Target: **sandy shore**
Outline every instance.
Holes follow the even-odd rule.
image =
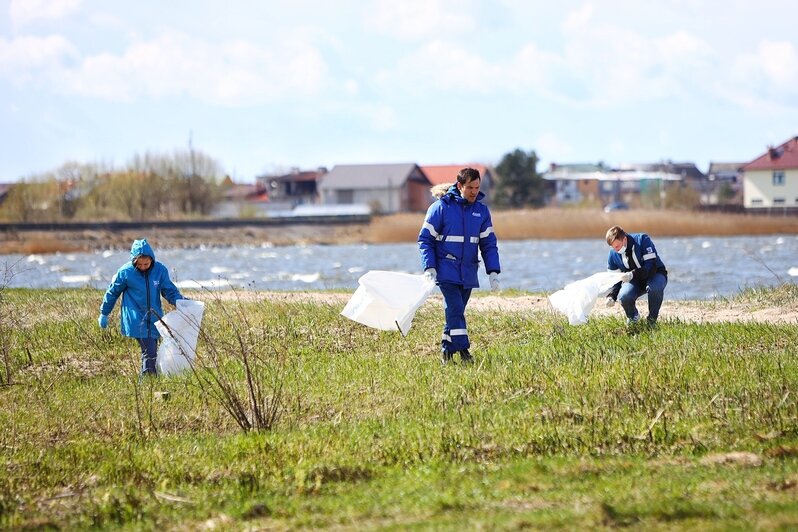
[[[696,323],[740,322],[794,324],[798,325],[798,306],[756,306],[746,303],[723,301],[675,301],[665,299],[660,312],[660,320],[677,320]],[[240,299],[250,301],[262,301],[311,302],[343,308],[352,294],[313,292],[227,291],[229,292],[206,292],[189,296],[208,301]],[[499,294],[478,295],[469,302],[467,313],[492,312],[517,312],[521,313],[556,312],[544,296],[517,295],[507,296]],[[590,316],[603,316],[616,315],[622,318],[623,312],[619,305],[607,309],[600,301],[592,311]],[[443,301],[441,294],[434,294],[424,305],[441,308]],[[644,317],[647,313],[647,303],[644,299],[638,302],[638,308]]]

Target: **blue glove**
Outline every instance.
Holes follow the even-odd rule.
[[[98,323],[100,328],[105,329],[108,325],[108,316],[104,315],[101,314],[98,319]]]

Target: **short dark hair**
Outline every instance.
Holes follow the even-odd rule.
[[[482,180],[478,170],[468,167],[460,170],[457,176],[457,182],[463,185],[475,180]]]

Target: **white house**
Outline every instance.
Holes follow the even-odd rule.
[[[743,175],[743,183],[744,205],[745,209],[798,208],[798,135],[777,147],[770,147],[767,152],[742,167]]]

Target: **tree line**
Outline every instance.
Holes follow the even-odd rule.
[[[105,220],[129,220],[133,221],[173,219],[207,216],[221,198],[222,173],[219,164],[206,153],[185,150],[170,155],[148,154],[135,156],[120,169],[101,164],[67,162],[55,170],[31,176],[13,185],[0,207],[0,218],[11,221],[32,222],[47,222]]]
[[[153,154],[136,155],[120,169],[100,163],[87,163],[67,162],[54,170],[26,178],[13,185],[0,206],[0,219],[19,222],[56,222],[109,220],[120,221],[164,220],[208,217],[223,197],[224,184],[230,182],[215,159],[200,151],[184,150],[167,155]],[[534,151],[527,152],[517,149],[506,154],[494,169],[494,184],[492,204],[498,207],[542,207],[548,199],[546,183],[537,171],[538,158]]]

